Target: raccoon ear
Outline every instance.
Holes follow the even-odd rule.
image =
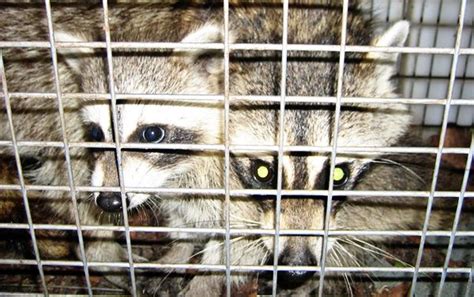
[[[68,66],[76,73],[81,74],[81,64],[84,63],[83,60],[84,56],[90,55],[94,53],[94,50],[91,48],[81,48],[58,48],[57,50],[58,54],[62,57]],[[54,34],[55,38],[55,42],[87,42],[86,38],[80,35],[72,34],[68,32],[62,31],[56,31]]]
[[[178,49],[174,51],[183,55],[187,63],[194,64],[201,64],[197,62],[204,58],[205,62],[203,66],[209,74],[215,74],[222,73],[224,67],[224,63],[221,50],[207,49]],[[211,24],[207,24],[184,37],[181,42],[184,43],[224,43],[224,33],[222,29],[218,24],[213,23]],[[229,32],[229,42],[233,42],[235,40],[233,32]]]
[[[393,25],[386,31],[381,35],[375,38],[372,42],[373,46],[388,47],[399,47],[403,46],[408,36],[409,32],[409,22],[405,21],[399,21]],[[399,55],[398,53],[378,52],[368,52],[368,58],[373,59],[379,59],[388,60],[394,62],[396,61]]]

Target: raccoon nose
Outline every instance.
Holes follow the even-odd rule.
[[[311,277],[314,273],[313,271],[279,271],[278,274],[278,284],[282,287],[288,289],[290,289],[298,287]]]
[[[100,193],[96,200],[97,205],[103,210],[107,212],[119,212],[122,208],[122,202],[121,195],[120,193],[112,192],[113,193],[103,192],[105,193]]]
[[[302,252],[293,251],[289,248],[284,249],[279,258],[278,263],[281,265],[302,266],[317,265],[315,258],[309,250]],[[314,275],[313,271],[288,270],[290,271],[278,271],[278,283],[281,287],[289,289],[298,287]]]

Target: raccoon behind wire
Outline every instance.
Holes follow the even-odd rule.
[[[183,49],[165,56],[118,52],[114,61],[116,93],[220,94],[224,91],[222,53],[214,50],[195,50]],[[223,143],[223,105],[212,103],[192,103],[183,101],[155,102],[136,100],[117,105],[121,142],[185,144]],[[122,156],[125,187],[218,188],[223,186],[223,155],[207,152],[201,153],[157,150],[152,152],[124,151]],[[396,146],[408,131],[411,117],[406,106],[399,104],[354,104],[342,106],[338,142],[339,146]],[[140,22],[143,32],[128,33],[125,29],[113,40],[130,40],[137,36],[151,37],[167,33],[172,40],[187,42],[223,42],[222,9],[218,2],[204,4],[198,1],[196,6],[177,5],[164,8],[165,14],[144,13],[148,22]],[[394,205],[394,199],[349,197],[335,197],[330,229],[419,228],[425,203],[421,200],[407,199]],[[191,195],[187,196],[128,192],[127,196],[128,208],[133,210],[156,205],[161,209],[172,227],[223,227],[223,197]],[[342,96],[395,98],[392,76],[397,53],[353,53],[347,52]],[[340,44],[342,5],[337,1],[319,3],[296,1],[290,4],[288,39],[289,44]],[[231,54],[231,95],[280,95],[281,54],[277,51],[236,51]],[[337,88],[337,74],[338,52],[290,52],[288,58],[287,95],[335,96]],[[375,162],[379,156],[338,155],[335,163],[340,179],[333,182],[337,189],[397,188],[423,189],[427,186],[418,178],[395,179],[405,168]],[[230,37],[231,43],[282,43],[282,4],[269,1],[257,4],[236,4],[231,7]],[[333,143],[334,105],[319,103],[287,104],[284,145],[304,145],[327,146]],[[232,144],[278,144],[278,105],[272,104],[231,102],[231,130],[230,139]],[[58,52],[68,68],[73,92],[108,93],[104,57],[87,50],[64,50]],[[283,189],[325,189],[328,183],[328,154],[294,153],[283,157]],[[274,154],[233,153],[231,166],[230,188],[275,189],[276,158]],[[387,46],[402,46],[408,33],[408,23],[396,23],[383,34],[376,35],[364,9],[364,1],[355,1],[349,5],[347,44]],[[207,247],[199,251],[203,264],[224,264],[223,237],[177,232],[170,235],[178,240],[158,263],[188,263],[195,253],[195,245],[205,242]],[[274,214],[274,196],[231,197],[231,226],[238,228],[273,228]],[[325,197],[300,197],[293,199],[284,196],[282,200],[281,228],[321,230],[325,206]],[[82,101],[76,108],[73,131],[89,140],[113,142],[108,102]],[[279,261],[282,265],[318,265],[321,255],[321,239],[316,237],[281,237]],[[231,240],[231,265],[260,265],[272,258],[273,244],[271,237],[242,237]],[[114,154],[100,150],[93,155],[85,152],[79,158],[92,167],[79,166],[85,173],[84,180],[89,181],[89,172],[84,168],[91,168],[90,184],[94,186],[116,186],[118,182]],[[82,212],[85,217],[95,220],[97,212],[121,212],[121,197],[113,193],[95,192]],[[181,294],[220,294],[224,283],[224,274],[202,274],[194,277]],[[175,289],[172,280],[165,278],[144,281],[144,292],[148,294],[164,294],[167,288]],[[304,284],[314,280],[313,273],[283,272],[279,273],[279,284],[291,283]],[[88,250],[94,259],[104,260],[111,255],[123,255],[116,244],[106,248],[103,241]],[[57,38],[63,41],[85,41],[88,35],[65,26]],[[248,274],[234,272],[231,283],[238,285],[250,279]],[[345,240],[330,238],[328,249],[330,256]],[[441,226],[446,213],[433,213],[433,228]],[[124,27],[131,28],[134,19],[132,15]],[[366,218],[378,218],[378,226]],[[381,212],[381,199],[387,207]],[[115,281],[126,287],[126,280]],[[50,172],[66,172],[61,168]],[[26,122],[19,126],[29,127]]]

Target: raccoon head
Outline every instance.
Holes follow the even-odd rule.
[[[282,188],[290,190],[327,190],[331,179],[335,190],[350,190],[357,186],[358,182],[364,175],[374,156],[357,156],[337,153],[334,176],[330,176],[330,152],[285,152],[282,161]],[[394,145],[402,135],[407,132],[411,119],[406,106],[398,104],[343,104],[341,108],[337,141],[338,147],[347,146],[377,147]],[[344,70],[343,97],[378,97],[390,98],[394,96],[394,88],[390,79],[394,71],[395,54],[371,54],[348,54]],[[286,103],[283,145],[290,146],[306,145],[315,146],[332,146],[334,141],[335,106],[321,103]],[[277,145],[279,141],[279,105],[258,104],[250,105],[235,113],[232,122],[232,144],[241,145]],[[307,57],[305,62],[294,61],[288,56],[288,81],[287,92],[291,95],[310,95],[335,96],[337,81],[337,60],[332,62],[320,55],[316,57]],[[280,229],[324,230],[324,223],[327,204],[327,196],[283,196],[281,202]],[[233,164],[233,176],[241,181],[246,188],[255,189],[276,189],[277,169],[277,155],[259,153],[234,155]],[[314,236],[279,236],[279,264],[294,266],[318,265],[322,252],[322,238]],[[373,42],[378,46],[402,46],[408,33],[408,24],[400,21]],[[275,197],[255,196],[254,200],[261,210],[261,226],[272,229],[275,227]],[[349,197],[334,196],[329,229],[342,228],[342,222],[352,219],[347,216],[348,212],[338,212]],[[313,274],[302,271],[280,271],[279,278],[283,284],[300,283]],[[264,237],[263,241],[269,251],[273,251],[274,237]],[[337,240],[333,237],[329,237],[328,249],[330,252]]]
[[[153,52],[138,50],[113,50],[113,80],[115,94],[132,94],[136,95],[147,94],[183,94],[210,95],[219,93],[219,84],[222,68],[218,53],[211,51],[195,51]],[[221,104],[215,102],[176,100],[171,101],[123,100],[119,97],[117,101],[117,120],[120,143],[175,144],[215,144],[221,142]],[[184,185],[199,188],[209,186],[201,184],[201,179],[192,174],[208,156],[189,151],[154,149],[124,149],[121,154],[124,187],[156,188],[167,187],[176,188]],[[71,50],[68,64],[77,72],[84,93],[109,93],[106,58],[91,52],[82,60]],[[114,143],[111,107],[109,100],[84,100],[82,110],[86,137],[91,141]],[[118,176],[115,149],[94,150],[95,159],[91,181],[92,186],[118,186]],[[121,193],[94,193],[96,204],[105,211],[113,212],[122,210]],[[214,26],[208,26],[191,33],[182,42],[215,42]],[[129,210],[139,206],[155,195],[141,192],[137,193],[128,192],[126,196]],[[70,41],[79,39],[60,33],[60,38]]]

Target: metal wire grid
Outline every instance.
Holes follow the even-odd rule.
[[[92,294],[91,284],[89,274],[83,238],[81,229],[81,225],[78,207],[77,206],[77,200],[70,154],[68,144],[68,139],[65,127],[65,121],[63,104],[61,95],[61,91],[59,77],[57,53],[54,45],[55,41],[54,34],[50,1],[49,0],[45,0],[45,2],[48,24],[49,41],[51,44],[51,53],[54,72],[54,84],[55,84],[61,128],[61,132],[64,144],[64,149],[67,167],[68,179],[71,197],[73,204],[75,220],[79,244],[80,254],[82,258],[84,267],[84,272],[88,293]],[[47,288],[44,295],[48,295]],[[10,124],[13,130],[13,124],[11,121]],[[39,260],[40,255],[36,254]],[[34,253],[38,253],[36,249]]]
[[[412,25],[413,29],[407,42],[412,45],[418,46],[422,45],[436,47],[450,43],[452,38],[453,49],[455,45],[455,39],[458,26],[454,18],[457,9],[460,9],[461,2],[441,0],[431,1],[423,0],[423,1],[407,3],[404,1],[401,9],[403,18],[408,18],[414,22]],[[445,65],[450,56],[444,56],[442,61],[439,56],[428,55],[421,59],[419,55],[403,58],[400,79],[401,91],[405,96],[427,98],[437,97],[444,92],[448,93],[449,81],[449,72],[445,76],[443,69],[451,68]],[[428,125],[441,126],[443,114],[442,106],[412,106],[415,123]],[[454,93],[459,92],[459,98],[469,98],[468,89],[472,87],[472,75],[468,76],[468,68],[471,62],[471,56],[466,56],[463,67],[458,65],[459,76],[457,80],[458,84],[455,86]],[[466,126],[472,125],[472,108],[468,107],[464,108],[455,107],[450,109],[449,122],[454,122]],[[470,15],[468,2],[464,25],[464,41],[467,47],[473,48],[472,31],[472,11]],[[387,12],[386,21],[389,22],[391,18],[398,19],[398,15],[394,16]],[[417,78],[422,80],[417,82]],[[433,93],[433,89],[438,90]],[[451,29],[453,33],[449,34]]]
[[[333,146],[331,151],[330,164],[330,171],[329,175],[330,177],[334,176],[334,171],[336,164],[336,154],[339,130],[339,124],[341,108],[341,102],[344,74],[345,52],[347,30],[348,12],[348,0],[343,0],[343,10],[341,26],[341,50],[339,54],[338,70],[336,98],[337,98],[335,109],[334,125]],[[319,297],[323,296],[324,288],[324,280],[326,264],[326,260],[328,249],[328,234],[330,223],[331,215],[334,180],[329,178],[327,206],[325,214],[324,231],[321,258],[321,269],[319,285]]]
[[[412,283],[410,290],[410,296],[413,296],[415,291],[417,281],[418,273],[421,263],[426,237],[426,232],[428,229],[429,221],[431,214],[434,198],[433,192],[436,190],[436,186],[441,163],[441,159],[445,142],[447,129],[448,119],[450,107],[450,101],[452,100],[454,84],[456,76],[456,70],[458,65],[459,51],[461,44],[462,32],[464,20],[466,5],[467,0],[462,0],[459,15],[458,29],[456,37],[455,51],[452,62],[451,69],[447,101],[446,103],[439,142],[438,151],[436,156],[435,171],[434,169],[430,194],[427,207],[423,229],[423,233],[421,239],[413,276]],[[442,281],[440,284],[437,296],[441,297],[444,280],[446,276],[443,269]],[[463,182],[467,188],[467,176]],[[445,264],[445,270],[449,262],[449,258]],[[452,245],[450,241],[450,247],[452,250]],[[450,253],[450,248],[447,253]]]
[[[107,0],[102,1],[103,6],[104,20],[104,28],[106,40],[107,66],[109,81],[109,90],[111,97],[112,121],[112,132],[114,140],[115,138],[116,159],[118,167],[118,174],[122,205],[127,205],[126,200],[126,193],[124,187],[124,179],[122,163],[121,146],[119,130],[117,110],[115,94],[115,87],[113,71],[112,54],[110,32],[108,17],[108,5]],[[131,292],[134,297],[137,296],[135,273],[135,269],[132,254],[131,242],[128,217],[128,212],[126,207],[122,208],[123,221],[125,229],[126,244],[127,248],[129,269],[130,269],[130,276],[132,288]]]
[[[230,143],[229,129],[230,111],[230,103],[229,99],[230,91],[230,73],[229,56],[230,52],[229,45],[229,0],[224,0],[223,4],[224,18],[224,106],[225,110],[224,117],[224,168],[225,172],[224,179],[225,196],[224,207],[225,233],[225,262],[226,270],[225,268],[226,282],[226,296],[231,296],[231,253],[230,230],[231,230],[230,223],[230,188],[229,184],[230,178],[230,151],[229,147]]]
[[[279,247],[280,225],[280,220],[282,192],[283,177],[282,173],[283,169],[283,150],[285,139],[284,127],[285,123],[285,110],[286,88],[287,71],[288,35],[288,15],[289,5],[288,0],[284,0],[283,5],[282,50],[282,60],[280,89],[281,97],[279,115],[279,123],[278,127],[279,131],[278,144],[277,175],[277,191],[275,209],[275,217],[274,222],[275,232],[274,236],[273,259],[273,270],[272,295],[276,296],[277,292]]]
[[[33,245],[34,253],[36,260],[36,264],[38,268],[41,280],[41,284],[43,288],[43,291],[47,293],[47,288],[44,276],[44,273],[41,261],[39,256],[39,252],[34,231],[31,213],[30,211],[25,184],[23,176],[20,158],[18,150],[16,143],[16,138],[14,130],[12,123],[12,112],[10,104],[10,99],[8,93],[5,74],[3,62],[3,59],[0,55],[0,66],[2,73],[2,84],[3,94],[5,102],[8,119],[9,119],[12,142],[14,148],[15,160],[18,172],[18,176],[21,188],[22,196],[27,218],[28,225]]]
[[[283,44],[228,44],[228,0],[224,1],[225,43],[204,44],[158,43],[111,43],[108,25],[108,11],[107,0],[103,1],[106,42],[68,43],[54,43],[50,2],[45,0],[50,42],[0,42],[1,48],[22,47],[51,48],[57,94],[36,94],[8,93],[3,63],[0,59],[3,91],[13,141],[1,141],[0,145],[13,147],[19,172],[20,185],[0,185],[0,189],[10,189],[21,190],[26,211],[28,224],[0,224],[0,228],[29,229],[32,239],[36,260],[20,260],[0,259],[1,264],[11,264],[38,265],[44,294],[48,295],[43,269],[44,265],[84,267],[88,294],[93,295],[88,273],[89,267],[121,267],[130,269],[133,295],[137,294],[133,268],[191,268],[226,271],[226,294],[230,295],[230,271],[273,271],[274,281],[272,291],[276,296],[277,270],[313,270],[320,274],[320,285],[319,296],[323,294],[324,276],[326,272],[382,272],[387,271],[408,272],[413,274],[412,295],[419,273],[441,273],[442,277],[438,291],[440,297],[447,273],[459,273],[468,274],[468,287],[472,282],[472,268],[449,268],[448,263],[456,236],[474,236],[474,231],[456,231],[464,197],[474,197],[474,192],[466,192],[467,182],[474,149],[474,144],[469,148],[442,148],[446,135],[447,117],[451,105],[474,105],[472,100],[452,99],[458,56],[463,55],[474,55],[474,49],[460,47],[463,20],[466,8],[466,0],[462,0],[455,48],[430,48],[408,47],[402,48],[362,46],[346,46],[344,37],[339,45],[330,46],[287,44],[288,0],[284,1],[283,34]],[[225,85],[224,96],[188,96],[192,100],[213,100],[225,102],[225,125],[228,132],[229,100],[247,100],[280,101],[280,128],[284,125],[285,102],[300,102],[315,101],[336,103],[336,115],[340,110],[341,103],[350,102],[393,102],[443,105],[445,109],[439,148],[337,148],[337,141],[330,147],[284,147],[281,134],[279,146],[233,146],[229,144],[227,132],[224,145],[180,145],[184,149],[225,151],[225,189],[159,189],[124,187],[120,153],[122,148],[137,147],[150,147],[176,149],[176,145],[121,144],[117,138],[114,144],[78,143],[69,143],[65,133],[62,100],[67,97],[85,97],[81,94],[60,94],[56,50],[63,47],[107,48],[108,73],[112,73],[112,48],[195,48],[220,49],[224,51],[225,73]],[[277,151],[281,161],[284,151],[331,152],[331,160],[335,160],[336,152],[380,152],[437,153],[435,169],[431,191],[406,192],[380,191],[334,191],[331,184],[327,191],[286,191],[281,189],[282,165],[278,164],[278,190],[250,190],[231,191],[228,186],[229,152],[236,150]],[[126,192],[133,191],[178,193],[225,194],[225,229],[149,227],[134,227],[128,225],[127,212],[123,210],[124,226],[84,226],[79,223],[75,191],[116,191],[121,193],[124,202]],[[328,231],[329,216],[326,216],[325,229],[321,231],[307,230],[279,230],[279,207],[282,195],[299,195],[303,194],[328,195],[329,214],[333,195],[391,196],[429,198],[423,231]],[[387,99],[383,98],[342,98],[341,92],[345,52],[384,52],[438,54],[448,54],[453,56],[448,96],[447,100],[415,100],[408,98]],[[130,231],[157,232],[189,232],[226,234],[226,265],[133,263],[131,252]],[[349,235],[412,235],[421,237],[416,266],[412,268],[358,267],[326,267],[325,262],[328,236]],[[278,265],[276,256],[273,266],[230,266],[230,234],[266,234],[275,236],[274,255],[278,254],[278,239],[280,235],[323,235],[323,258],[320,267],[291,267]],[[46,261],[40,259],[34,231],[39,229],[60,230],[77,230],[82,256],[84,252],[82,230],[104,230],[125,231],[129,262],[87,262],[84,256],[84,261]],[[282,51],[282,69],[281,96],[229,96],[229,51],[234,49],[273,50]],[[287,52],[293,50],[314,50],[340,52],[337,97],[310,97],[286,96],[286,62]],[[49,97],[58,99],[62,128],[63,142],[16,142],[11,115],[10,99],[25,96]],[[111,147],[116,149],[119,167],[120,187],[85,187],[75,186],[71,173],[69,147]],[[23,146],[55,146],[64,148],[68,167],[69,186],[43,186],[25,185],[22,174],[18,147]],[[277,199],[275,230],[243,229],[229,229],[229,195],[250,195],[276,195]],[[76,225],[35,225],[32,221],[27,196],[29,190],[57,190],[70,192],[76,214]],[[434,191],[442,153],[469,154],[461,192],[446,192]],[[458,197],[458,206],[452,231],[427,231],[427,223],[430,216],[433,198],[440,197]],[[426,236],[445,236],[450,238],[446,262],[442,268],[419,267]],[[83,95],[111,99],[114,133],[118,134],[116,114],[116,100],[135,98],[155,100],[175,99],[174,95],[148,95],[114,94],[113,76],[110,75],[110,93],[101,95],[87,94]],[[342,36],[345,36],[348,4],[345,0],[343,6]],[[337,136],[338,120],[336,116],[335,130]]]

